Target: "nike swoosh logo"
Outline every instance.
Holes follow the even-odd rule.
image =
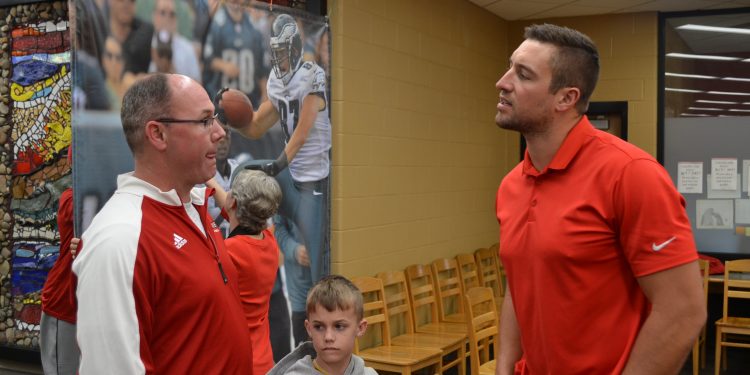
[[[658,245],[654,243],[652,243],[652,250],[657,252],[661,250],[672,242],[676,239],[676,236],[674,236],[672,237],[666,241]]]
[[[324,195],[322,194],[324,193],[313,190],[313,195],[317,196],[318,195]]]

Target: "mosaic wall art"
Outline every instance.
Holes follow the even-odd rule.
[[[59,237],[56,226],[56,214],[60,193],[72,184],[71,169],[66,157],[67,149],[71,143],[71,51],[66,2],[55,2],[18,5],[0,9],[0,123],[0,232],[0,279],[3,283],[0,298],[0,346],[38,350],[38,338],[41,309],[40,295],[48,272],[56,260],[59,250]]]

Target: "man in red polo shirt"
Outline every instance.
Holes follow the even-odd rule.
[[[599,75],[598,49],[588,37],[571,29],[546,24],[527,27],[523,44],[511,55],[510,67],[495,85],[500,92],[495,121],[501,128],[519,131],[528,143],[524,159],[503,180],[497,194],[496,207],[501,236],[500,254],[507,273],[508,287],[502,311],[497,374],[677,374],[706,317],[694,242],[683,201],[667,173],[652,156],[615,136],[594,129],[584,114]]]

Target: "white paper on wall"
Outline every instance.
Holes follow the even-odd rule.
[[[734,225],[734,209],[733,205],[734,201],[730,199],[716,200],[696,200],[696,227],[699,229],[733,229]]]
[[[735,199],[735,220],[736,224],[750,224],[750,199]]]
[[[707,178],[708,182],[707,191],[707,198],[712,199],[737,199],[741,198],[741,182],[738,175],[734,180],[736,185],[735,189],[731,190],[717,190],[713,188],[711,175],[709,174]]]
[[[735,190],[737,183],[737,158],[713,158],[711,161],[711,185],[714,190]]]
[[[678,162],[678,191],[683,194],[688,193],[692,193],[703,194],[703,162]]]

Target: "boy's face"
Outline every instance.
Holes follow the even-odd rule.
[[[311,338],[317,354],[317,362],[321,365],[329,367],[347,366],[353,352],[356,338],[363,335],[366,330],[367,323],[364,319],[359,321],[353,308],[345,310],[337,309],[331,313],[323,306],[317,305],[315,311],[310,313],[305,323],[306,330]]]

